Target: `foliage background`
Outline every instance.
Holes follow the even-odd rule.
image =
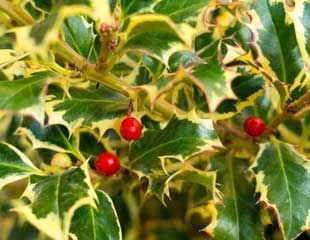
[[[180,0],[176,1],[162,0],[77,0],[49,1],[33,0],[0,0],[0,146],[0,186],[4,187],[0,193],[0,239],[168,239],[309,239],[310,219],[310,167],[309,160],[310,140],[309,90],[310,38],[310,2],[306,0],[262,0],[252,1]],[[144,126],[143,138],[130,144],[119,137],[119,126],[130,104],[134,116],[140,118]],[[109,178],[100,175],[92,168],[96,155],[103,151],[117,152],[122,164],[121,173]],[[263,137],[251,138],[241,130],[244,119],[252,114],[263,119],[269,125]],[[71,158],[72,166],[67,169],[51,164],[51,159],[60,152]]]

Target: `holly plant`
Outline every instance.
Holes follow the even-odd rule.
[[[0,0],[0,239],[111,240],[190,240],[213,239],[219,240],[310,239],[310,0],[51,0]]]

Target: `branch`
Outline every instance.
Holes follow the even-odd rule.
[[[286,119],[289,118],[296,118],[296,116],[303,116],[303,114],[299,114],[304,112],[304,108],[309,106],[310,104],[310,92],[308,92],[302,96],[298,99],[291,103],[287,105],[283,112],[282,112],[275,117],[271,122],[268,127],[272,129],[277,127],[282,122]]]
[[[117,77],[107,72],[102,72],[96,69],[94,65],[89,63],[87,59],[86,59],[80,55],[70,47],[67,43],[62,40],[60,40],[51,46],[51,50],[61,57],[69,63],[73,65],[82,72],[84,77],[89,80],[100,83],[107,87],[112,89],[128,97],[129,97],[128,85],[124,82],[120,81]],[[31,24],[35,23],[35,20],[20,8],[5,0],[0,0],[0,9],[6,13],[20,25],[24,25]],[[165,101],[161,100],[162,101],[157,101],[153,107],[165,117],[171,117],[176,109],[176,107],[172,105]]]
[[[17,24],[21,25],[25,25],[32,24],[35,22],[33,18],[29,15],[22,9],[14,5],[10,2],[4,0],[0,0],[0,9],[2,10],[13,19],[15,20]]]

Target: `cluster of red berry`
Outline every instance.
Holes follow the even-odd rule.
[[[95,165],[96,170],[106,176],[110,176],[114,174],[120,170],[120,162],[118,158],[113,154],[109,152],[104,152],[99,154],[96,160]],[[138,140],[141,136],[143,125],[135,118],[130,116],[126,116],[128,117],[124,118],[121,124],[120,129],[121,136],[128,141],[133,141]],[[252,116],[247,118],[244,122],[244,129],[247,134],[254,137],[257,137],[262,135],[266,129],[265,124],[263,120],[254,116]]]
[[[110,176],[114,174],[119,171],[120,167],[120,162],[118,158],[113,154],[108,152],[104,152],[100,154],[99,154],[95,163],[95,166],[96,170],[106,176]],[[120,127],[120,131],[121,135],[125,140],[130,141],[138,140],[141,136],[143,126],[142,125],[136,118],[129,116],[127,116],[122,122]]]

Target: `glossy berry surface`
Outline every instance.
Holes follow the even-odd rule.
[[[257,117],[253,116],[249,117],[244,121],[244,129],[247,134],[251,136],[256,137],[262,135],[265,130],[265,124],[263,120]]]
[[[104,153],[99,154],[95,163],[95,167],[97,171],[105,175],[106,176],[110,176],[114,174],[120,170],[120,162],[118,158],[113,154],[108,152],[104,152]]]
[[[133,140],[137,140],[141,137],[142,129],[143,128],[141,124],[136,118],[128,116],[122,121],[120,129],[121,136],[126,140],[128,141]]]

